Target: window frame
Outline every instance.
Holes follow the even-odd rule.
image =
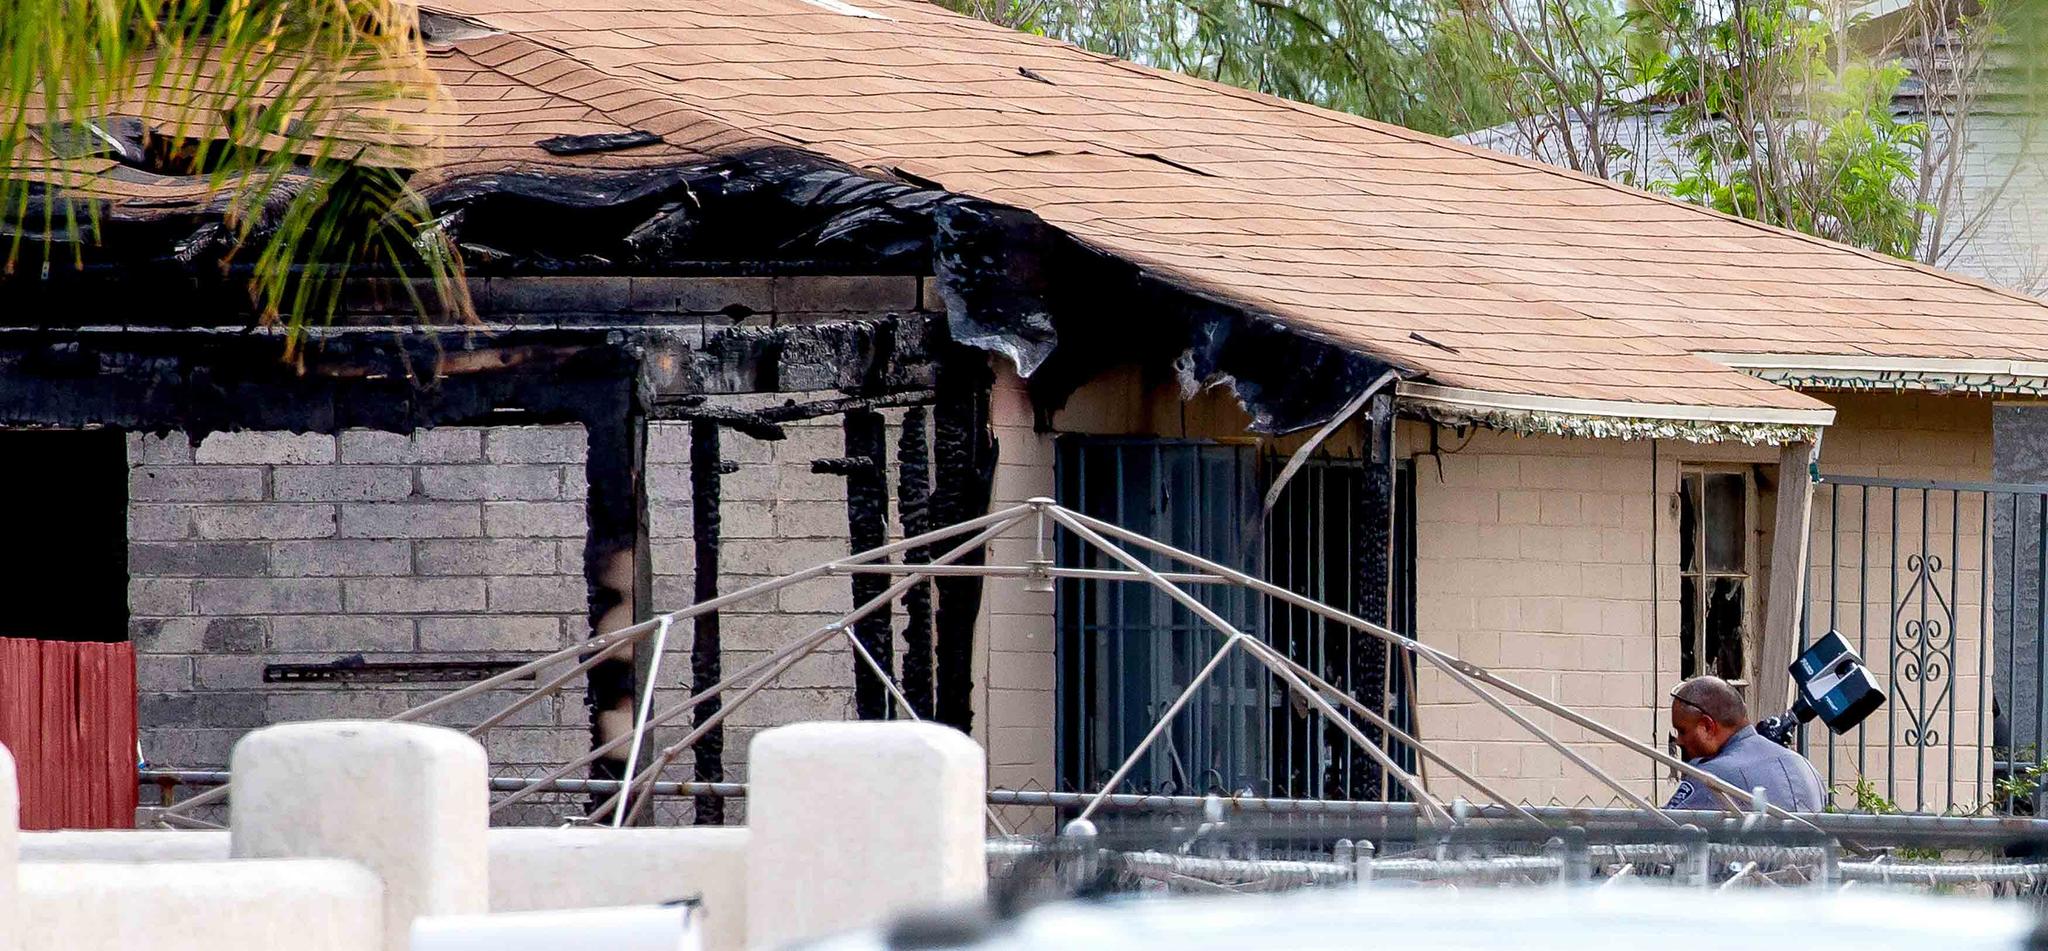
[[[1689,672],[1684,669],[1685,644],[1680,644],[1680,674],[1682,679],[1713,672],[1707,659],[1707,625],[1712,581],[1719,579],[1740,579],[1743,592],[1741,609],[1742,677],[1729,682],[1745,693],[1755,680],[1761,595],[1759,588],[1762,540],[1759,523],[1761,505],[1759,479],[1754,465],[1739,463],[1681,463],[1679,473],[1680,484],[1674,496],[1680,506],[1686,505],[1686,483],[1693,480],[1699,487],[1691,501],[1694,524],[1692,571],[1686,568],[1683,527],[1684,512],[1680,513],[1678,573],[1680,610],[1691,614],[1691,651],[1696,668]],[[1706,479],[1715,475],[1739,475],[1743,488],[1743,524],[1738,527],[1742,555],[1740,571],[1710,569],[1707,554],[1707,516]],[[1694,579],[1692,603],[1687,603],[1684,581]],[[1683,619],[1677,633],[1680,638],[1686,637]]]

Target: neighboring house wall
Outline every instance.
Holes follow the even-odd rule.
[[[1940,171],[1927,180],[1940,216],[1923,229],[1930,235],[1938,235],[1939,247],[1929,256],[1934,266],[2033,295],[2048,295],[2048,221],[2038,211],[2048,199],[2048,127],[2040,117],[1984,109],[1957,120],[1942,118],[1930,123],[1930,155]]]

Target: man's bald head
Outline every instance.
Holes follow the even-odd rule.
[[[1749,711],[1739,691],[1725,680],[1714,676],[1699,676],[1681,683],[1672,693],[1672,697],[1699,712],[1710,716],[1720,724],[1739,728],[1750,723]]]
[[[1689,758],[1698,759],[1717,754],[1728,738],[1750,724],[1750,715],[1740,692],[1725,680],[1712,676],[1701,676],[1683,682],[1671,692],[1674,738]]]

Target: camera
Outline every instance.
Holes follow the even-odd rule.
[[[1840,633],[1832,630],[1809,646],[1788,668],[1793,679],[1796,699],[1789,711],[1757,722],[1757,733],[1789,748],[1798,725],[1819,718],[1836,736],[1848,732],[1885,703],[1885,697],[1860,656]]]

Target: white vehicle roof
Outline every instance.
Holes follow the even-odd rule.
[[[1504,949],[1586,951],[1681,947],[1766,947],[1816,951],[2019,949],[2026,947],[2037,926],[2030,910],[2016,902],[1885,894],[1875,890],[1830,894],[1792,888],[1775,893],[1729,894],[1641,886],[1592,889],[1504,889],[1386,888],[1299,891],[1282,895],[1159,898],[1048,905],[988,928],[968,943],[915,942],[920,947],[969,947],[984,951],[1080,951],[1084,949],[1272,951],[1364,947],[1434,951]],[[821,951],[879,951],[890,946],[886,929],[822,942]]]

